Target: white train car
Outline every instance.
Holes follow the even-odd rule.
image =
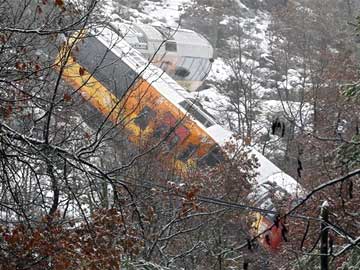
[[[186,89],[190,91],[196,91],[202,84],[210,70],[214,52],[210,43],[201,35],[191,30],[176,28],[169,28],[144,24],[128,24],[122,23],[113,26],[118,32],[121,37],[134,48],[138,50],[147,60],[151,60],[151,63],[159,67]]]

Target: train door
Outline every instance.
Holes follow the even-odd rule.
[[[178,121],[170,112],[166,112],[163,116],[163,118],[161,122],[154,130],[153,137],[158,140],[164,140],[166,141],[167,149],[168,151],[172,150],[175,146],[182,144],[186,138],[190,135],[190,131],[182,124],[178,122]]]

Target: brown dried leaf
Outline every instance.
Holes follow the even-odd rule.
[[[79,71],[80,76],[84,76],[85,72],[85,69],[81,67],[80,66]]]
[[[27,66],[25,63],[18,62],[17,61],[15,65],[16,69],[21,70],[25,70]]]
[[[2,35],[0,35],[0,42],[2,43],[6,43],[7,39],[6,36]]]
[[[89,140],[91,137],[91,135],[87,132],[85,132],[84,137]]]
[[[16,69],[21,70],[22,68],[22,64],[20,62],[16,62],[15,65]]]
[[[11,116],[11,115],[13,111],[13,106],[10,104],[8,104],[4,109],[4,117],[5,119]]]
[[[42,10],[40,6],[38,5],[36,8],[36,13],[41,14],[42,14],[43,11]]]
[[[64,5],[64,1],[62,0],[55,0],[55,5],[61,7],[65,6]]]
[[[72,96],[68,93],[64,93],[64,97],[63,95],[64,101],[68,102],[72,100]]]

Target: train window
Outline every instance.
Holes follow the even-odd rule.
[[[202,65],[201,67],[202,58],[192,58],[191,74],[192,72],[191,80],[197,81],[200,80],[200,76],[199,75],[202,71]]]
[[[170,128],[175,126],[176,124],[176,119],[170,112],[166,112],[163,117],[163,123],[155,129],[153,136],[155,138],[160,139],[164,136],[170,131]]]
[[[213,120],[216,121],[215,117],[208,112],[198,100],[190,98],[187,99],[194,104],[199,108],[200,108],[203,113],[204,113]]]
[[[187,100],[183,100],[183,101],[179,103],[189,114],[206,127],[210,127],[214,125],[214,123],[210,120],[203,114],[201,112],[195,105]]]
[[[209,59],[205,58],[194,57],[190,57],[186,56],[188,57],[182,57],[182,59],[178,62],[178,66],[182,66],[181,67],[186,69],[189,71],[189,75],[187,75],[187,80],[199,81],[203,81],[209,71],[210,67],[210,63]]]
[[[153,136],[154,138],[159,139],[163,139],[165,135],[166,137],[167,135],[167,141],[169,150],[173,148],[176,144],[180,144],[181,143],[190,135],[190,131],[185,127],[177,122],[177,120],[171,113],[167,112],[164,116],[163,121],[164,123],[155,129]],[[171,134],[167,133],[171,132]]]
[[[183,78],[187,77],[190,73],[189,70],[188,70],[185,68],[181,67],[177,67],[175,71],[175,76],[177,76]]]
[[[150,120],[153,119],[156,115],[156,114],[152,109],[147,106],[144,107],[144,108],[139,114],[134,121],[136,125],[138,125],[142,131],[143,130],[148,126]]]
[[[172,134],[171,133],[168,140],[167,140],[169,148],[170,149],[172,149],[175,145],[180,144],[190,135],[190,133],[188,129],[181,125],[178,125],[175,129]]]
[[[222,162],[224,159],[223,155],[220,148],[217,146],[211,150],[207,155],[200,160],[200,165],[206,165],[210,167],[212,167]]]
[[[190,134],[190,132],[187,128],[182,125],[179,124],[175,130],[175,134],[179,137],[181,142],[185,140]]]
[[[186,56],[188,57],[183,57],[178,66],[187,70],[189,73],[186,77],[187,80],[200,81],[204,80],[204,79],[209,71],[208,68],[208,59],[204,58],[194,57],[190,57]],[[184,79],[180,76],[182,75],[174,74],[179,76],[177,77],[180,77],[175,79]]]
[[[204,58],[197,58],[195,59],[196,63],[196,72],[194,73],[193,80],[198,81],[202,81],[206,77],[206,73],[204,72],[208,72],[205,67],[206,67],[206,62],[208,62],[208,60]]]
[[[204,58],[203,61],[203,63],[200,69],[201,71],[199,76],[199,80],[202,81],[206,78],[207,74],[210,72],[211,66],[211,62],[207,59]]]
[[[163,124],[159,126],[154,130],[153,137],[157,139],[162,139],[162,138],[167,131],[168,133],[169,127],[167,125]]]
[[[178,135],[174,134],[167,140],[168,145],[168,149],[171,150],[174,146],[175,148],[175,145],[179,143],[180,139]]]
[[[178,159],[184,162],[188,160],[196,151],[198,147],[198,146],[191,144],[179,155]]]
[[[166,41],[165,46],[165,50],[171,52],[176,52],[177,50],[177,46],[176,42],[172,41]]]
[[[182,57],[182,61],[177,65],[189,71],[189,74],[188,74],[186,79],[189,80],[193,80],[190,78],[192,78],[194,71],[193,67],[192,69],[193,62],[193,58],[191,57]],[[177,79],[182,80],[180,79],[185,79],[180,76],[178,78],[174,77]]]
[[[167,137],[166,141],[167,145],[167,150],[171,150],[177,144],[181,141],[181,138],[175,133],[168,134],[170,131],[170,127],[167,125],[163,124],[156,128],[156,129],[153,134],[153,137],[159,140],[163,140],[166,135]]]

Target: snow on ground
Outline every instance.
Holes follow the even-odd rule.
[[[228,65],[226,65],[223,59],[219,58],[216,58],[212,64],[212,68],[207,78],[214,81],[221,81],[226,80],[229,76],[229,75],[233,74],[232,70],[231,69]]]
[[[252,36],[256,37],[259,41],[260,40],[259,46],[262,52],[265,53],[269,53],[269,45],[267,39],[267,33],[270,22],[270,15],[265,13],[260,13],[258,17],[255,19],[256,23],[256,28],[252,34]]]
[[[154,17],[172,27],[176,27],[178,26],[181,13],[181,8],[183,4],[188,3],[191,1],[189,0],[164,0],[161,2],[156,2],[145,0],[142,4],[143,9],[144,13],[149,14],[153,17]]]
[[[170,0],[154,1],[146,0],[142,1],[140,6],[142,10],[141,12],[137,10],[129,8],[131,15],[130,21],[164,25],[172,27],[177,27],[179,24],[181,12],[181,8],[183,4],[190,3],[192,0]],[[112,0],[104,0],[104,11],[105,15],[113,20],[119,21],[121,20],[120,16],[116,12],[116,3]]]
[[[103,0],[103,4],[104,8],[103,7],[104,16],[110,18],[112,17],[114,9],[113,2],[113,0]]]

